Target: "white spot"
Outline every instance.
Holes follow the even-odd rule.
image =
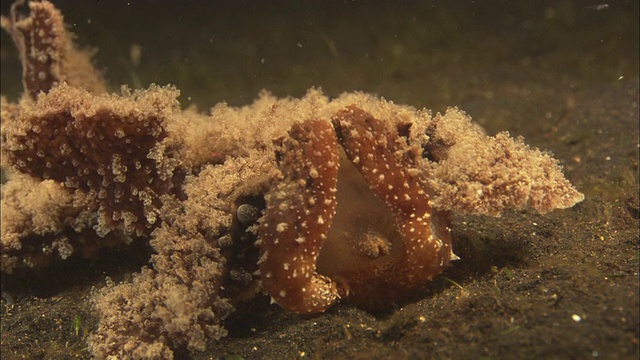
[[[288,228],[288,224],[283,222],[278,224],[277,224],[276,228],[277,232],[284,232]]]
[[[259,259],[258,258],[257,264],[260,264],[266,261],[268,257],[268,250],[266,250]]]
[[[318,218],[317,223],[322,225],[323,223],[324,225],[324,220],[321,214],[319,217],[318,215]]]
[[[315,179],[319,177],[319,174],[316,168],[314,167],[313,166],[310,170],[309,174],[312,179]]]
[[[283,266],[284,270],[288,270],[290,265],[289,263],[283,263]]]
[[[279,293],[280,297],[284,298],[285,296],[286,298],[286,292],[285,290],[281,290]]]

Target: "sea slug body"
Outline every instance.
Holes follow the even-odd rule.
[[[281,173],[278,183],[266,196],[267,208],[261,222],[258,242],[261,249],[260,270],[264,287],[276,303],[296,313],[310,313],[321,312],[345,296],[360,304],[388,303],[401,297],[407,291],[423,284],[442,271],[454,256],[451,249],[447,212],[433,212],[429,204],[427,183],[420,172],[412,171],[418,163],[416,157],[421,154],[393,129],[355,105],[351,105],[337,113],[332,120],[333,127],[327,121],[311,120],[295,124],[276,155]],[[343,148],[347,158],[358,170],[370,190],[390,210],[397,237],[386,239],[385,230],[377,231],[374,224],[359,228],[366,234],[349,234],[337,240],[331,239],[329,231],[336,212],[336,197],[340,159],[338,144]],[[326,247],[351,250],[358,266],[352,267],[348,258],[341,264],[332,264],[330,274],[318,274],[318,258],[324,244],[332,241],[339,241],[344,243]]]
[[[329,229],[336,205],[335,196],[337,182],[338,162],[337,139],[330,123],[319,120],[311,120],[294,125],[286,139],[282,140],[281,151],[278,155],[282,174],[277,185],[266,197],[267,207],[259,232],[261,253],[259,263],[263,286],[276,303],[294,312],[301,313],[313,313],[323,311],[344,295],[344,291],[339,289],[337,284],[327,277],[316,273],[316,261],[326,234]]]

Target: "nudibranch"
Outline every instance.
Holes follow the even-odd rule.
[[[432,211],[429,202],[429,190],[424,172],[417,167],[423,150],[409,142],[410,123],[394,124],[378,119],[355,105],[350,105],[336,113],[331,120],[308,120],[294,124],[286,137],[279,139],[276,160],[279,171],[277,182],[265,195],[266,207],[257,232],[260,251],[259,267],[264,288],[276,303],[291,311],[303,314],[321,312],[344,298],[366,306],[394,302],[408,291],[424,284],[442,271],[456,255],[452,254],[448,212]]]

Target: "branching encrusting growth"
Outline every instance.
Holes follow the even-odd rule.
[[[24,6],[25,1],[16,1],[11,8],[11,14],[9,18],[2,16],[1,25],[11,36],[20,54],[23,68],[23,82],[26,93],[34,101],[40,93],[47,93],[54,87],[65,82],[73,86],[79,86],[93,93],[104,93],[106,89],[99,72],[94,69],[91,63],[92,52],[88,50],[80,50],[71,41],[72,35],[66,30],[62,14],[54,5],[46,1],[38,2],[32,1],[28,3],[29,12],[28,16],[22,15],[20,7]]]
[[[90,211],[86,211],[87,198],[62,186],[57,182],[51,180],[39,181],[25,175],[16,174],[2,189],[3,200],[0,225],[1,225],[2,240],[0,244],[1,258],[1,272],[12,273],[14,269],[24,266],[35,267],[46,265],[54,258],[66,259],[78,248],[82,248],[83,252],[88,253],[94,250],[91,245],[96,243],[92,241],[84,241],[86,237],[91,237],[91,231],[87,232],[86,224],[91,222],[95,215]],[[110,239],[103,239],[104,243]]]
[[[114,95],[93,95],[84,90],[68,86],[63,84],[40,96],[34,105],[24,105],[19,113],[8,119],[3,119],[2,144],[3,162],[18,171],[42,179],[49,179],[62,183],[69,189],[82,191],[92,200],[89,209],[99,214],[94,229],[102,237],[115,229],[121,230],[126,236],[140,236],[151,228],[157,219],[158,195],[167,193],[172,186],[170,177],[159,173],[157,163],[149,157],[150,151],[167,136],[163,125],[175,110],[177,92],[170,88],[156,88],[119,97]]]
[[[230,230],[232,226],[231,204],[241,191],[244,183],[253,178],[261,177],[266,169],[257,162],[249,162],[245,159],[228,160],[223,166],[206,166],[198,176],[189,176],[184,183],[186,200],[180,201],[173,196],[163,196],[163,224],[153,232],[150,242],[156,252],[151,258],[152,269],[145,269],[130,282],[110,286],[101,290],[92,300],[101,320],[95,335],[91,336],[89,342],[92,353],[99,358],[114,356],[124,359],[171,359],[173,355],[172,349],[185,346],[191,350],[204,349],[207,339],[218,339],[227,334],[221,323],[233,309],[230,299],[222,297],[222,288],[233,286],[229,273],[230,265],[222,254],[234,246]]]
[[[454,108],[436,115],[362,93],[348,93],[331,100],[315,88],[299,99],[278,99],[264,92],[253,104],[237,108],[218,103],[208,116],[180,110],[175,87],[157,87],[114,95],[99,94],[102,82],[84,52],[78,68],[68,65],[77,52],[65,30],[60,13],[47,1],[29,2],[30,16],[21,18],[14,4],[11,19],[2,18],[2,27],[11,34],[21,54],[24,68],[25,95],[16,105],[2,98],[1,144],[2,164],[10,173],[2,192],[1,272],[10,273],[21,267],[36,267],[80,253],[99,257],[98,249],[107,245],[124,246],[134,238],[148,242],[154,251],[149,264],[130,281],[109,285],[94,294],[93,303],[99,318],[98,329],[89,337],[89,347],[95,358],[172,358],[175,348],[203,349],[208,339],[218,339],[227,333],[222,324],[235,305],[264,290],[283,308],[300,313],[320,312],[339,301],[378,306],[401,300],[408,291],[423,286],[456,258],[451,249],[449,214],[455,212],[498,216],[508,210],[530,207],[541,213],[573,206],[585,197],[568,182],[552,155],[531,148],[504,133],[487,137],[464,113]]]
[[[556,209],[562,209],[570,207],[584,199],[584,195],[578,192],[564,176],[557,160],[547,153],[531,148],[525,144],[521,138],[513,140],[507,132],[502,132],[493,137],[488,137],[469,121],[469,116],[454,107],[442,115],[437,115],[426,131],[431,136],[425,145],[427,158],[432,157],[425,167],[430,172],[429,181],[436,192],[432,201],[433,207],[458,212],[497,216],[508,210],[520,210],[528,206],[543,214]]]

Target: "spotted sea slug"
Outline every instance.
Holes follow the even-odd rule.
[[[260,269],[264,287],[278,304],[294,312],[311,313],[323,311],[340,299],[347,297],[358,303],[389,302],[398,299],[408,290],[423,284],[442,271],[456,255],[452,254],[448,212],[433,212],[429,204],[429,188],[424,175],[418,168],[422,149],[410,143],[403,133],[410,131],[410,124],[401,124],[395,129],[352,104],[337,112],[331,121],[311,120],[295,124],[286,139],[282,140],[277,156],[281,174],[276,185],[266,196],[267,207],[259,232],[261,254]],[[336,213],[337,199],[345,202],[351,213]],[[363,188],[360,181],[353,184],[354,171],[349,167],[354,167],[367,185]],[[359,201],[370,208],[353,214],[353,209],[363,205],[354,203]],[[357,195],[367,188],[371,194]],[[330,231],[335,221],[339,230]],[[341,162],[339,144],[345,156]],[[344,176],[338,176],[342,167]],[[345,194],[337,197],[338,190]],[[320,267],[325,274],[317,273]]]

